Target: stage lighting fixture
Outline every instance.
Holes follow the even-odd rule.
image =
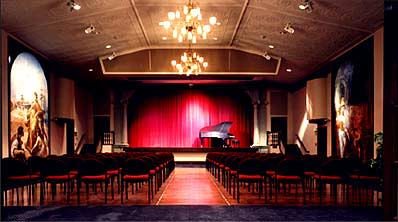
[[[313,5],[312,7],[313,4],[311,0],[305,0],[304,3],[299,5],[299,9],[304,10],[308,11],[307,12],[307,13],[311,13],[313,9]]]
[[[76,4],[74,0],[68,0],[67,5],[69,7],[70,11],[79,10],[81,9],[81,6],[80,5]]]

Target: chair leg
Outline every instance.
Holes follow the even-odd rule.
[[[81,182],[79,178],[77,181],[77,204],[80,205],[80,194]]]
[[[128,187],[129,183],[127,182],[125,182],[124,187],[125,185],[125,189],[126,197],[125,195],[126,198],[126,202],[128,199]]]
[[[110,178],[111,182],[111,186],[112,200],[114,200],[114,178],[116,177],[112,177]]]
[[[89,184],[90,183],[86,182],[86,200],[88,204],[89,196]]]
[[[70,200],[71,186],[71,180],[68,180],[67,183],[67,191],[68,189],[67,194],[67,204],[69,204]]]
[[[123,189],[124,191],[123,181],[120,181],[120,194],[121,204],[123,204]]]
[[[17,186],[16,190],[17,200],[17,205],[19,205],[19,189]]]
[[[121,188],[121,180],[120,176],[121,178],[120,174],[120,172],[117,176],[117,180],[118,190],[118,194],[120,194]]]
[[[264,201],[265,205],[267,202],[267,182],[266,177],[265,175],[263,180],[264,182],[264,198],[265,200],[264,199],[265,203]]]
[[[56,188],[56,184],[54,183],[51,184],[51,188],[52,192],[51,190],[52,194],[52,200],[56,199],[55,198]]]
[[[5,206],[9,205],[7,204],[8,202],[8,191],[7,190],[3,193],[5,193],[4,196],[5,201],[4,199],[5,203],[4,201],[4,206]]]
[[[237,203],[240,203],[240,182],[238,177],[237,180]]]
[[[305,183],[306,182],[302,181],[302,185],[303,197],[303,203],[305,206],[306,202],[306,188]]]
[[[151,198],[151,181],[149,178],[147,182],[148,184],[148,204],[150,204]]]
[[[275,187],[274,185],[275,189],[275,203],[279,202],[278,201],[278,192],[279,184],[277,180],[275,178],[274,183]]]
[[[109,183],[108,179],[105,179],[105,204],[107,204],[107,200],[108,186],[108,181]],[[113,189],[113,184],[112,186],[112,191]],[[113,193],[112,194],[113,196]]]

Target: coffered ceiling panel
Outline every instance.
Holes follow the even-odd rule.
[[[383,0],[312,0],[313,8],[311,14],[297,8],[305,0],[197,0],[205,20],[214,15],[221,24],[213,28],[206,41],[198,40],[197,48],[214,48],[227,49],[234,48],[260,55],[266,53],[282,58],[279,75],[273,76],[255,76],[252,80],[264,80],[282,83],[294,83],[305,78],[341,52],[369,36],[383,25]],[[70,11],[67,5],[68,0],[1,0],[1,26],[5,31],[22,40],[51,59],[87,71],[89,66],[98,62],[98,58],[110,55],[114,52],[116,56],[149,48],[186,48],[186,44],[182,45],[172,38],[171,30],[167,31],[158,23],[167,19],[167,12],[181,8],[188,0],[73,0],[82,7],[77,11]],[[281,33],[288,22],[295,30],[294,34]],[[85,34],[84,30],[91,24],[95,26],[95,34]],[[106,44],[111,44],[113,48],[105,49]],[[269,48],[269,44],[274,45],[273,49]],[[286,72],[287,67],[293,72]],[[95,74],[101,77],[101,72]]]

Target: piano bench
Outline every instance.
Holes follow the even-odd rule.
[[[240,143],[239,139],[232,139],[231,143],[232,141],[232,147],[236,147],[234,148],[239,147]]]

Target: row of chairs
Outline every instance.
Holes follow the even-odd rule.
[[[343,197],[349,205],[350,198],[348,190],[354,191],[352,196],[361,198],[361,192],[363,189],[380,191],[381,173],[359,160],[353,159],[343,159],[334,157],[330,157],[325,159],[315,155],[305,155],[301,157],[288,157],[281,154],[268,154],[254,153],[250,154],[232,153],[215,152],[213,153],[208,153],[206,160],[206,168],[237,201],[240,202],[241,184],[248,184],[249,189],[253,183],[257,186],[258,198],[264,197],[265,203],[275,195],[275,201],[278,202],[278,195],[281,183],[285,187],[288,185],[295,185],[296,189],[296,199],[299,193],[300,186],[304,204],[306,200],[306,195],[313,197],[316,189],[318,191],[320,204],[324,196],[326,184],[330,184],[330,193],[337,204],[337,186],[341,184]]]
[[[32,204],[35,196],[35,190],[38,184],[40,185],[40,204],[44,201],[47,186],[51,185],[51,195],[53,201],[56,194],[56,188],[58,184],[63,187],[67,202],[69,204],[71,192],[77,187],[77,203],[80,204],[80,192],[82,185],[86,185],[86,199],[88,204],[89,196],[89,186],[92,185],[96,193],[96,185],[100,184],[101,188],[105,185],[105,203],[107,203],[108,195],[108,186],[111,185],[111,191],[112,199],[114,199],[114,182],[116,179],[117,185],[117,191],[121,196],[121,203],[123,203],[123,192],[128,199],[127,189],[129,184],[135,185],[141,187],[145,182],[148,186],[148,204],[166,179],[175,168],[173,153],[132,153],[117,153],[78,155],[49,156],[45,158],[35,156],[31,158],[26,162],[11,158],[5,158],[1,160],[2,176],[2,190],[4,193],[5,203],[8,202],[7,191],[12,190],[12,200],[14,191],[16,189],[17,197],[17,206],[19,203],[19,189],[23,190],[26,186],[28,190],[28,204]]]

